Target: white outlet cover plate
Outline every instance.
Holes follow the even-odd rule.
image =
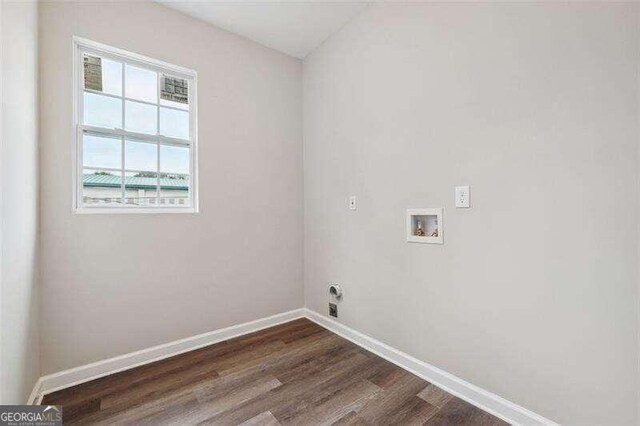
[[[349,197],[349,209],[352,210],[356,210],[357,208],[357,199],[355,195]]]
[[[470,208],[470,186],[456,186],[455,189],[455,204],[456,208]]]

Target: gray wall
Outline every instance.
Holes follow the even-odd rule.
[[[304,61],[305,295],[308,308],[327,313],[327,282],[342,282],[346,295],[339,307],[341,322],[562,424],[632,425],[637,423],[638,356],[638,127],[638,5],[593,3],[548,4],[378,4],[367,10]],[[444,207],[444,246],[405,243],[405,209]],[[454,209],[454,185],[471,184],[471,210]],[[348,211],[348,195],[358,195],[358,211]]]
[[[0,404],[25,404],[40,372],[39,355],[38,246],[38,222],[37,205],[38,195],[37,148],[38,144],[37,119],[37,46],[38,24],[37,5],[32,2],[4,2],[0,3],[0,40],[1,48],[0,71],[2,87],[0,171],[1,216],[0,315]]]
[[[56,371],[297,308],[303,307],[302,264],[302,193],[301,62],[151,2],[45,2],[41,4],[41,28],[40,53],[42,77],[41,142],[43,313],[43,374]],[[72,101],[71,90],[73,34],[197,70],[198,88],[200,214],[176,214],[154,215],[72,215]]]

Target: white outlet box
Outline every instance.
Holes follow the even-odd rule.
[[[456,186],[455,189],[455,204],[456,208],[470,208],[470,186]]]

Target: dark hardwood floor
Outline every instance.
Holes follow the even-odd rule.
[[[63,405],[64,423],[141,424],[156,424],[283,425],[389,425],[393,424],[462,425],[501,425],[505,423],[304,318],[274,327],[59,391],[45,396],[42,404]]]

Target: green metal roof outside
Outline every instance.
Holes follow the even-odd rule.
[[[83,174],[83,186],[92,187],[112,187],[119,188],[121,185],[121,176],[111,175]],[[127,188],[138,189],[156,189],[157,185],[157,179],[149,177],[125,177],[125,185]],[[184,190],[188,190],[188,180],[165,178],[160,178],[160,189]]]

